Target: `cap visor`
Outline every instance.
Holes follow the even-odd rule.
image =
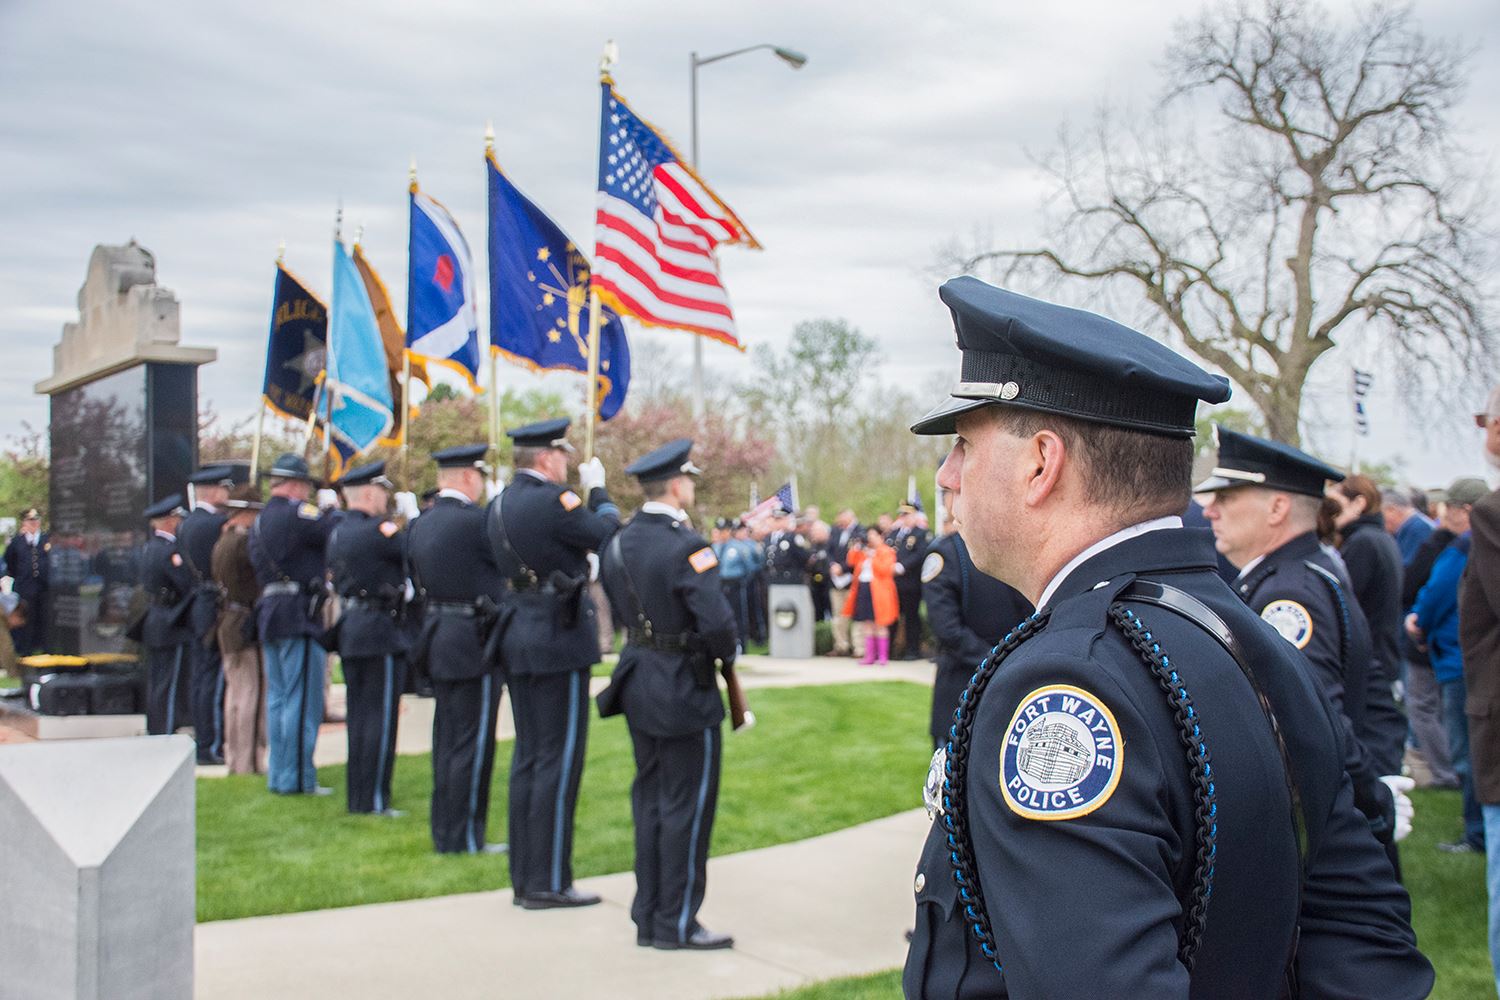
[[[1211,476],[1192,489],[1192,494],[1212,493],[1243,486],[1257,485],[1246,481],[1230,479],[1222,476]]]
[[[988,399],[968,399],[951,397],[909,427],[912,432],[919,435],[947,435],[956,433],[956,415],[988,405],[995,401]]]

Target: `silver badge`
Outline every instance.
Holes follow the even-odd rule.
[[[1001,386],[1000,395],[1003,400],[1012,400],[1018,396],[1020,389],[1019,385],[1013,381],[1008,381]]]
[[[933,755],[923,788],[922,797],[930,820],[934,820],[945,811],[942,804],[942,789],[945,776],[947,756],[945,747],[939,747]]]

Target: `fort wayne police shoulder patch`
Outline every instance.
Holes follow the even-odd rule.
[[[1313,631],[1312,617],[1303,605],[1295,601],[1283,599],[1270,602],[1261,612],[1261,618],[1271,624],[1282,637],[1286,639],[1299,649],[1305,648],[1310,641]]]
[[[1082,817],[1104,805],[1117,787],[1123,765],[1124,745],[1116,719],[1098,696],[1072,685],[1056,684],[1038,688],[1022,698],[1006,730],[999,768],[1002,794],[1013,812],[1029,819],[1052,821]]]

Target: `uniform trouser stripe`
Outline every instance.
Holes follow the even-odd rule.
[[[468,850],[473,853],[480,849],[476,836],[476,819],[478,808],[479,788],[483,773],[483,757],[489,724],[491,677],[487,672],[481,679],[481,712],[478,730],[475,739],[474,758],[472,764],[471,786],[469,791],[468,812],[466,821]]]
[[[173,735],[176,731],[176,700],[185,645],[177,645],[168,691],[166,719],[166,735]]]
[[[569,677],[568,720],[554,808],[551,880],[552,891],[559,892],[565,887],[561,886],[564,840],[564,827],[569,786],[571,779],[573,759],[577,741],[581,672],[575,671]]]
[[[374,792],[374,807],[376,812],[383,812],[386,808],[383,792],[386,771],[394,676],[392,656],[388,655],[384,658],[384,678],[382,708],[381,735],[377,753]]]
[[[714,730],[710,728],[703,731],[704,749],[702,771],[691,830],[687,860],[687,877],[678,924],[678,942],[687,940],[687,924],[692,911],[692,902],[695,889],[698,843],[710,780],[713,758],[712,738]]]

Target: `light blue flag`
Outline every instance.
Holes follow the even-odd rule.
[[[326,389],[331,399],[331,438],[335,455],[331,476],[340,477],[352,460],[389,433],[395,422],[385,350],[379,327],[361,275],[340,239],[334,240],[333,292],[328,339]]]

